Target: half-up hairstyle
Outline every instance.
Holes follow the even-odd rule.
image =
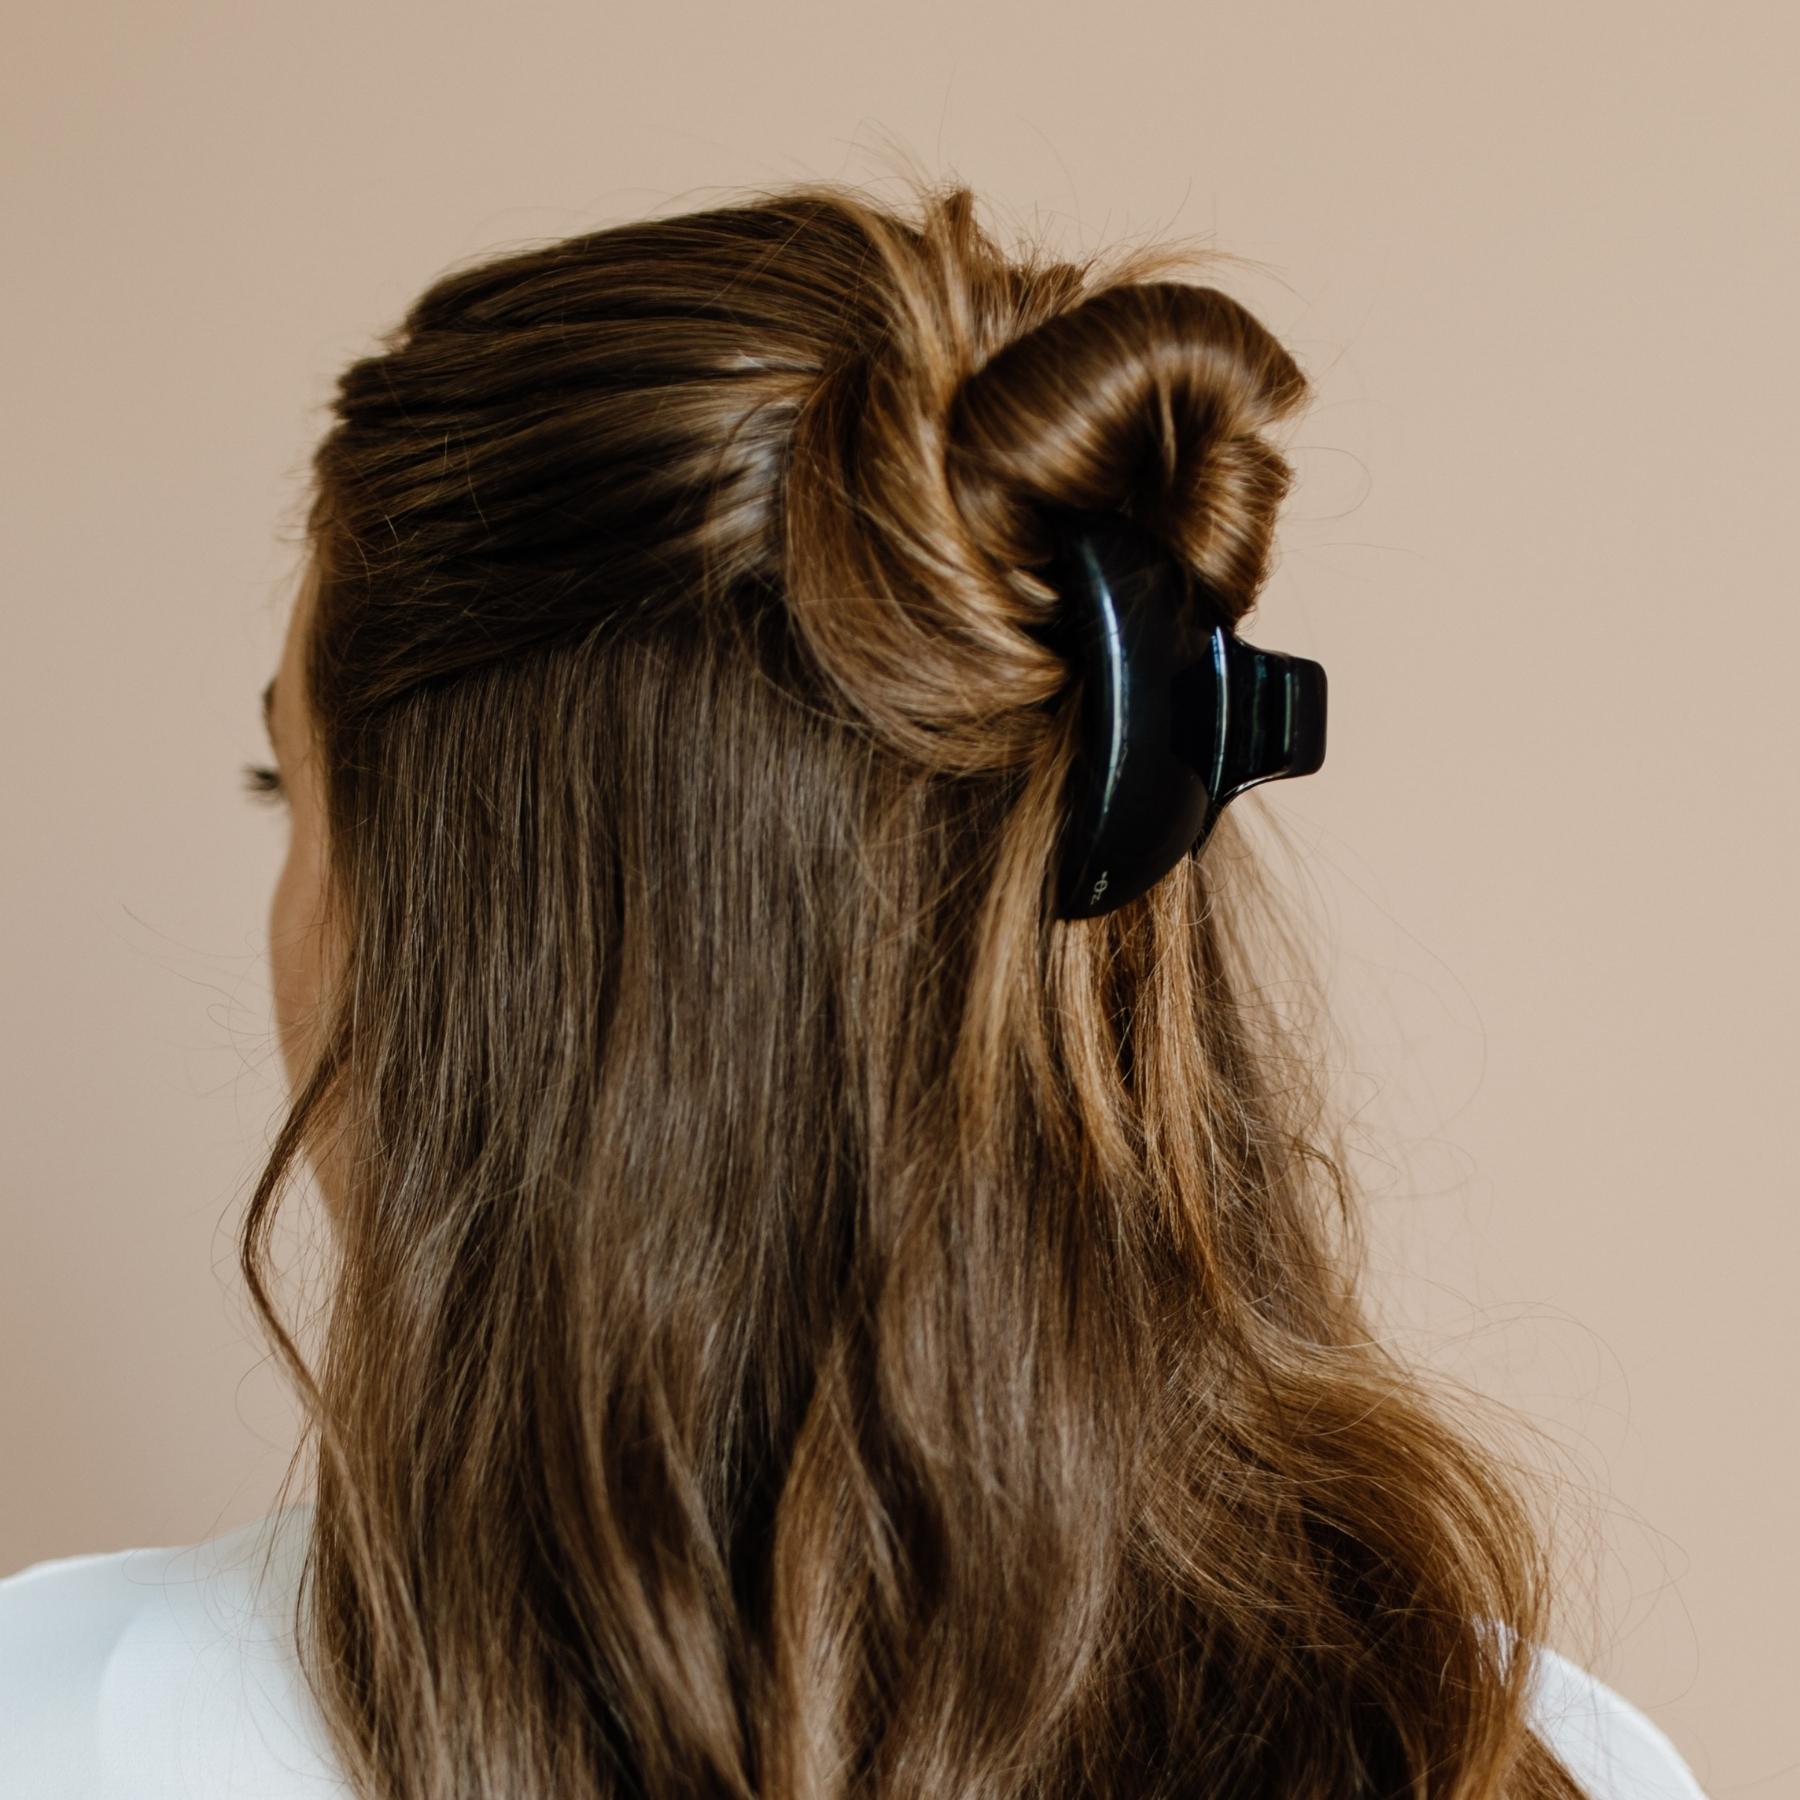
[[[917,219],[823,181],[526,249],[443,275],[339,382],[309,501],[308,689],[328,834],[331,965],[312,1058],[244,1218],[248,1288],[307,1405],[316,1492],[301,1616],[303,1660],[348,1777],[367,1800],[1174,1800],[1567,1800],[1580,1792],[1527,1725],[1531,1655],[1548,1622],[1547,1559],[1510,1475],[1376,1338],[1359,1306],[1356,1217],[1309,1061],[1263,995],[1267,903],[1237,810],[1149,894],[1093,921],[1054,917],[1055,849],[1080,708],[1074,672],[1045,645],[1052,508],[1113,508],[1148,526],[1243,616],[1264,584],[1290,469],[1274,438],[1309,392],[1297,363],[1237,301],[1188,277],[1193,251],[1149,248],[1073,261],[994,245],[963,186],[922,193]],[[331,1307],[309,1359],[271,1301],[270,1230],[291,1164],[328,1144],[339,1178]]]

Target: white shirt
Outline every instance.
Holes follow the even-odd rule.
[[[301,1503],[193,1546],[104,1552],[49,1560],[0,1580],[0,1795],[9,1800],[351,1800],[298,1667],[292,1632],[293,1610],[311,1507]],[[1689,1768],[1661,1729],[1613,1689],[1551,1649],[1540,1650],[1533,1721],[1594,1800],[1708,1800]],[[259,1580],[263,1551],[273,1552],[266,1578]]]

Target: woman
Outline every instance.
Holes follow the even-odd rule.
[[[1244,309],[1155,248],[1074,263],[996,249],[963,188],[926,193],[916,221],[837,185],[809,184],[699,214],[622,226],[449,273],[344,377],[315,465],[307,570],[269,700],[278,765],[253,779],[291,809],[270,937],[291,1106],[241,1230],[244,1278],[309,1408],[307,1497],[206,1545],[46,1563],[0,1584],[7,1793],[545,1797],[1370,1797],[1658,1800],[1701,1792],[1665,1737],[1621,1697],[1547,1649],[1547,1557],[1509,1480],[1372,1336],[1358,1303],[1347,1183],[1304,1058],[1262,998],[1269,906],[1232,815],[1129,902],[1066,918],[1054,904],[1084,685],[1058,642],[1054,520],[1071,508],[1130,519],[1239,621],[1262,587],[1290,470],[1271,437],[1308,391],[1296,363]],[[307,1359],[270,1303],[266,1247],[279,1191],[309,1157],[333,1220],[335,1279],[319,1351]]]

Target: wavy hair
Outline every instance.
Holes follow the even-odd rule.
[[[368,1799],[1345,1800],[1570,1800],[1581,1791],[1529,1725],[1528,1686],[1551,1600],[1547,1553],[1512,1472],[1369,1329],[1342,1134],[1265,981],[1276,910],[1235,814],[1145,897],[1091,921],[1054,916],[1054,859],[1080,704],[1075,672],[1046,646],[1053,511],[1114,508],[1147,525],[1243,616],[1265,581],[1290,467],[1275,439],[1310,390],[1298,364],[1238,301],[1192,278],[1195,251],[1152,244],[1064,261],[1035,245],[1003,254],[961,184],[922,188],[915,215],[823,180],[523,249],[444,273],[340,380],[309,485],[306,677],[328,831],[331,968],[312,1055],[245,1212],[238,1249],[251,1298],[305,1403],[314,1508],[298,1624],[304,1666],[349,1780]],[[309,1358],[274,1302],[270,1233],[291,1166],[329,1140],[343,1180],[330,1305]]]

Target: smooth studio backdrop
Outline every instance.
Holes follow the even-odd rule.
[[[1410,1350],[1536,1420],[1586,1514],[1562,1548],[1571,1599],[1563,1644],[1658,1719],[1717,1800],[1800,1793],[1796,1376],[1796,728],[1800,145],[1794,12],[1781,4],[1182,4],[617,6],[85,4],[14,10],[5,77],[4,496],[4,1123],[0,1191],[0,1570],[75,1551],[194,1539],[266,1508],[295,1420],[237,1289],[231,1233],[280,1101],[262,938],[283,825],[239,792],[295,577],[299,488],[334,375],[444,266],[482,251],[716,201],[737,187],[822,175],[882,184],[898,152],[976,186],[995,230],[1045,230],[1072,252],[1128,236],[1190,235],[1244,258],[1215,275],[1293,348],[1318,392],[1290,447],[1299,477],[1251,640],[1322,660],[1333,684],[1327,767],[1241,804],[1278,820],[1292,902],[1312,918],[1344,1044],[1320,1048],[1355,1115],[1385,1321]]]

